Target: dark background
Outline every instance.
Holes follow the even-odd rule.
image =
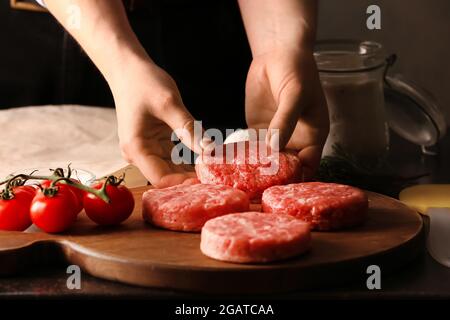
[[[211,1],[162,0],[142,1],[133,11],[127,10],[133,28],[144,46],[155,61],[175,78],[185,103],[196,118],[204,120],[207,127],[225,128],[245,126],[243,109],[246,72],[251,61],[251,56],[236,1],[223,0]],[[3,44],[0,53],[0,108],[48,104],[72,104],[114,106],[112,96],[103,78],[77,44],[48,13],[42,13],[10,9],[9,1],[3,0],[0,4],[0,38]]]
[[[180,87],[185,103],[197,118],[205,119],[208,126],[223,127],[227,125],[243,126],[243,101],[245,77],[251,59],[236,2],[232,0],[198,1],[176,0],[153,0],[129,14],[134,28],[152,57],[174,77]],[[0,108],[32,105],[70,103],[93,105],[113,106],[112,98],[104,81],[80,49],[49,14],[11,9],[8,0],[1,0],[0,5]],[[320,0],[318,39],[347,38],[371,39],[382,42],[390,53],[398,53],[399,59],[393,70],[413,80],[433,93],[446,114],[450,124],[450,92],[447,87],[450,77],[450,1],[444,0],[370,0]],[[368,30],[366,26],[366,8],[371,4],[378,4],[382,11],[382,30]]]

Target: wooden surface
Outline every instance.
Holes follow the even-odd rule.
[[[363,226],[355,229],[338,232],[324,233],[314,232],[312,250],[303,256],[281,262],[264,265],[244,265],[225,263],[210,259],[202,255],[199,249],[200,234],[170,232],[154,228],[144,223],[141,217],[140,196],[145,188],[134,189],[137,205],[133,216],[122,226],[115,228],[104,228],[93,225],[83,214],[73,229],[62,235],[48,235],[40,232],[26,233],[0,232],[0,274],[6,276],[15,274],[22,270],[29,270],[34,264],[47,262],[61,256],[70,263],[80,265],[84,271],[98,277],[143,286],[178,289],[189,291],[223,293],[267,293],[284,292],[315,287],[331,287],[359,277],[367,277],[366,270],[369,265],[378,264],[384,273],[405,264],[423,251],[423,230],[421,217],[415,212],[393,199],[369,192],[370,208],[368,222]]]

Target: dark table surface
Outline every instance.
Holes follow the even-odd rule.
[[[338,299],[361,298],[385,299],[408,298],[450,298],[450,269],[439,264],[432,259],[428,253],[424,253],[409,264],[387,275],[382,274],[380,290],[368,290],[365,282],[359,281],[337,288],[325,288],[318,290],[297,292],[273,296],[262,296],[258,298],[305,299]],[[45,268],[41,267],[35,270],[30,270],[25,274],[0,279],[0,297],[7,298],[128,298],[162,298],[167,299],[206,298],[195,294],[164,290],[136,287],[98,279],[82,273],[81,290],[68,290],[66,283],[67,279],[66,266],[62,263],[57,266]],[[420,179],[419,183],[450,183],[450,135],[440,142],[437,156],[424,156],[418,147],[393,136],[392,143],[391,160],[394,166],[402,173],[409,175],[424,172],[430,172],[429,176]]]

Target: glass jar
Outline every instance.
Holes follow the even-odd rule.
[[[381,45],[375,42],[339,41],[327,41],[318,44],[315,51],[315,56],[328,105],[330,120],[330,133],[324,148],[324,155],[336,155],[337,152],[346,154],[357,160],[372,163],[382,161],[387,155],[389,148],[389,130],[384,98],[383,79],[386,63],[386,56]]]
[[[403,138],[421,147],[424,154],[434,154],[433,147],[446,134],[447,126],[444,115],[434,96],[427,90],[401,75],[387,76],[388,67],[395,62],[395,55],[387,56],[382,45],[371,41],[338,40],[319,41],[314,53],[328,105],[330,118],[330,134],[324,148],[324,156],[344,155],[348,158],[371,165],[376,165],[385,160],[389,149],[389,128]]]

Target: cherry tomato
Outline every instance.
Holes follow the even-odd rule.
[[[17,187],[13,189],[14,198],[8,200],[4,199],[0,199],[0,230],[13,231],[23,231],[27,229],[32,223],[30,216],[30,206],[34,196],[34,192],[33,195],[28,188],[21,187]]]
[[[35,196],[38,189],[37,187],[30,185],[26,185],[22,186],[14,187],[13,190],[15,193],[17,190],[21,190],[30,193],[33,197]]]
[[[79,201],[73,192],[68,188],[64,188],[63,185],[58,185],[56,194],[52,196],[45,195],[42,191],[38,191],[31,204],[30,213],[32,222],[39,228],[48,233],[57,233],[65,231],[71,227],[76,220],[78,212],[76,208]]]
[[[122,185],[116,186],[107,184],[106,193],[110,199],[110,203],[107,203],[93,194],[89,193],[85,193],[84,202],[85,211],[88,217],[99,225],[117,225],[129,218],[133,211],[135,203],[133,196],[129,189]],[[93,186],[94,189],[101,189],[103,184],[100,183]]]
[[[77,213],[81,212],[83,208],[83,205],[84,191],[75,187],[67,185],[64,181],[61,181],[56,184],[62,188],[67,188],[71,190],[74,193],[78,200],[76,207]],[[46,180],[41,183],[42,188],[50,188],[51,185],[53,181],[49,180]],[[79,183],[79,181],[75,179],[70,179],[74,182]]]

